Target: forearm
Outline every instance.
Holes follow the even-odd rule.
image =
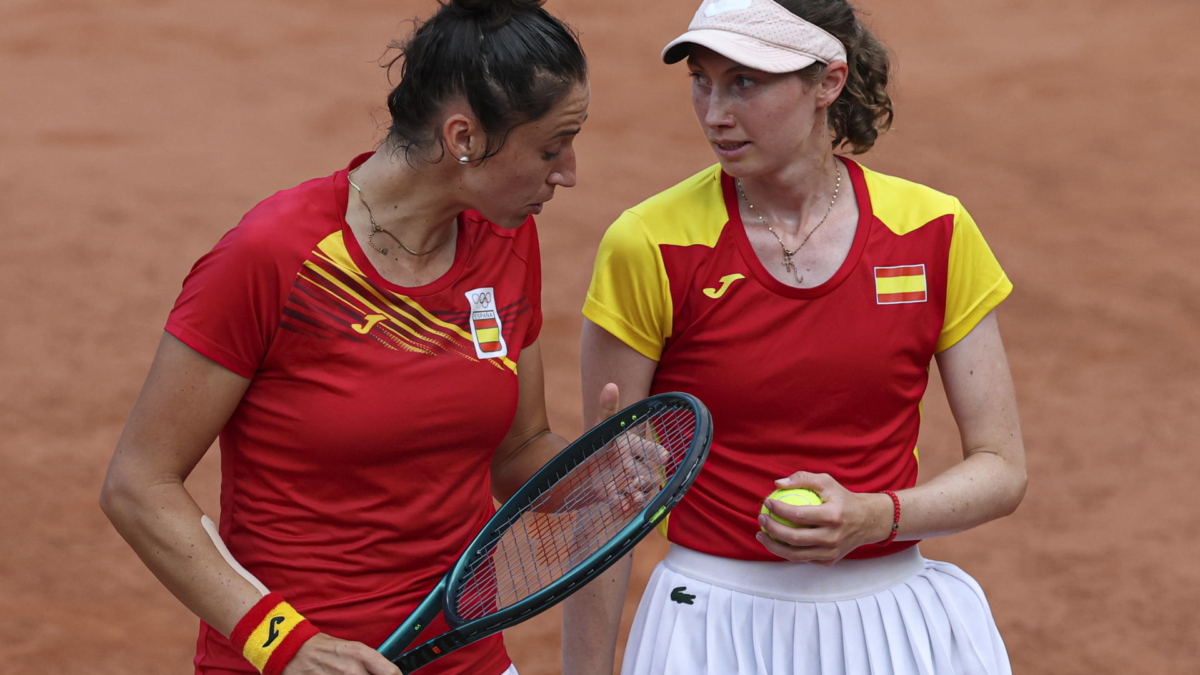
[[[1026,481],[1025,467],[1006,459],[1002,454],[981,449],[972,453],[960,463],[923,485],[897,492],[902,508],[902,515],[897,539],[904,540],[924,539],[963,531],[1010,514],[1015,510],[1024,496]],[[885,498],[880,501],[886,523],[884,538],[890,530],[892,519],[892,503]]]
[[[633,554],[631,552],[585,587],[565,601],[563,615],[562,675],[611,675],[614,666],[615,650],[623,607],[631,571]]]
[[[166,477],[138,485],[107,481],[100,504],[117,530],[160,581],[186,606],[200,618],[227,637],[238,621],[262,596],[249,581],[238,574],[225,560],[201,525],[202,511],[186,490],[178,477]]]
[[[1025,455],[1013,384],[994,312],[990,313],[959,343],[938,355],[938,364],[950,407],[960,432],[964,461],[924,485],[901,492],[902,516],[898,539],[917,539],[948,534],[968,529],[1012,513],[1023,498],[1026,485]]]
[[[567,446],[568,442],[562,437],[546,429],[538,433],[518,449],[505,457],[504,461],[495,466],[492,471],[493,495],[500,503],[508,500],[523,484]]]
[[[801,471],[775,482],[780,488],[806,488],[818,492],[824,503],[813,506],[789,504],[769,499],[767,505],[771,511],[793,525],[785,525],[763,515],[758,520],[767,533],[756,533],[756,539],[769,551],[784,559],[832,565],[859,546],[879,543],[888,539],[894,523],[895,507],[889,495],[873,492],[853,493],[827,474],[815,474]],[[971,451],[963,462],[925,485],[895,492],[901,507],[896,540],[920,540],[965,530],[1011,513],[1023,497],[1026,476],[1018,452],[999,453],[980,448]]]

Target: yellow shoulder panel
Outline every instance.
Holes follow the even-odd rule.
[[[330,234],[318,244],[317,248],[335,264],[360,276],[365,276],[350,256],[346,249],[342,230],[339,228]]]
[[[585,317],[648,358],[659,361],[667,338],[672,334],[674,309],[670,283],[660,247],[664,245],[681,246],[700,245],[715,247],[728,217],[723,198],[719,165],[707,169],[623,213],[607,231],[600,244],[583,312]]]
[[[715,246],[723,228],[729,218],[722,193],[720,164],[708,168],[676,185],[652,197],[629,210],[643,222],[650,237],[656,244],[681,246],[698,245]]]
[[[904,235],[917,229],[940,217],[955,213],[957,209],[957,199],[917,183],[875,172],[863,167],[864,176],[870,196],[873,214],[897,235]]]

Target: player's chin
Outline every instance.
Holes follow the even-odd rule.
[[[533,210],[528,206],[520,208],[505,209],[492,214],[483,214],[487,220],[503,229],[510,230],[514,230],[520,227],[533,215],[540,213],[541,209]]]
[[[718,155],[718,159],[724,172],[734,178],[748,178],[765,173],[765,167],[763,162],[757,158],[749,155],[743,157],[729,158]]]

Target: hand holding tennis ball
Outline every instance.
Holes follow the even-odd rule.
[[[820,497],[813,491],[802,488],[785,488],[774,490],[766,499],[775,500],[786,504],[799,506],[806,505],[819,505],[823,503]],[[770,511],[764,503],[761,509],[761,514],[769,515],[774,520],[788,527],[813,527],[798,525],[781,517]],[[767,532],[766,528],[762,527],[762,532]]]

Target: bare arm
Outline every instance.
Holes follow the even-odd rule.
[[[926,484],[900,493],[904,517],[899,536],[905,539],[921,539],[966,530],[1013,513],[1024,497],[1027,481],[1025,454],[1013,381],[995,315],[991,312],[967,337],[936,357],[951,411],[959,429],[964,460]]]
[[[491,471],[494,497],[501,502],[506,501],[536,472],[568,445],[567,440],[550,431],[544,392],[544,371],[539,341],[536,341],[521,352],[518,362],[518,384],[519,396],[516,415],[508,433],[496,450],[493,457]]]
[[[562,671],[564,675],[609,675],[613,672],[615,649],[632,563],[632,553],[564,602]],[[585,319],[582,332],[581,361],[585,426],[592,427],[620,410],[620,398],[628,404],[648,397],[657,362],[643,356],[600,327]]]
[[[898,492],[903,508],[898,540],[917,540],[965,530],[1012,513],[1024,496],[1027,481],[1024,452],[1013,382],[994,313],[990,313],[963,340],[937,356],[950,407],[960,432],[964,460],[926,484]],[[787,559],[832,563],[859,545],[881,541],[890,533],[893,511],[891,500],[886,495],[849,493],[828,476],[800,472],[776,484],[780,487],[806,487],[816,490],[827,503],[814,507],[797,507],[771,502],[772,510],[787,520],[817,528],[789,528],[764,517],[768,531],[785,545],[759,534],[759,541],[771,551]]]
[[[242,617],[263,595],[227,562],[201,524],[202,512],[183,484],[234,411],[251,382],[200,355],[171,334],[164,334],[147,378],[125,426],[109,466],[100,498],[101,507],[119,532],[158,579],[196,615],[227,637]],[[285,674],[342,672],[336,668],[358,668],[345,671],[389,675],[400,671],[367,646],[320,635],[307,642],[285,670]]]
[[[227,564],[201,525],[202,511],[182,484],[207,450],[240,401],[250,382],[197,353],[169,334],[164,334],[149,374],[125,426],[108,469],[101,496],[101,506],[114,525],[148,567],[170,591],[203,620],[227,637],[240,618],[261,598],[261,594]]]

